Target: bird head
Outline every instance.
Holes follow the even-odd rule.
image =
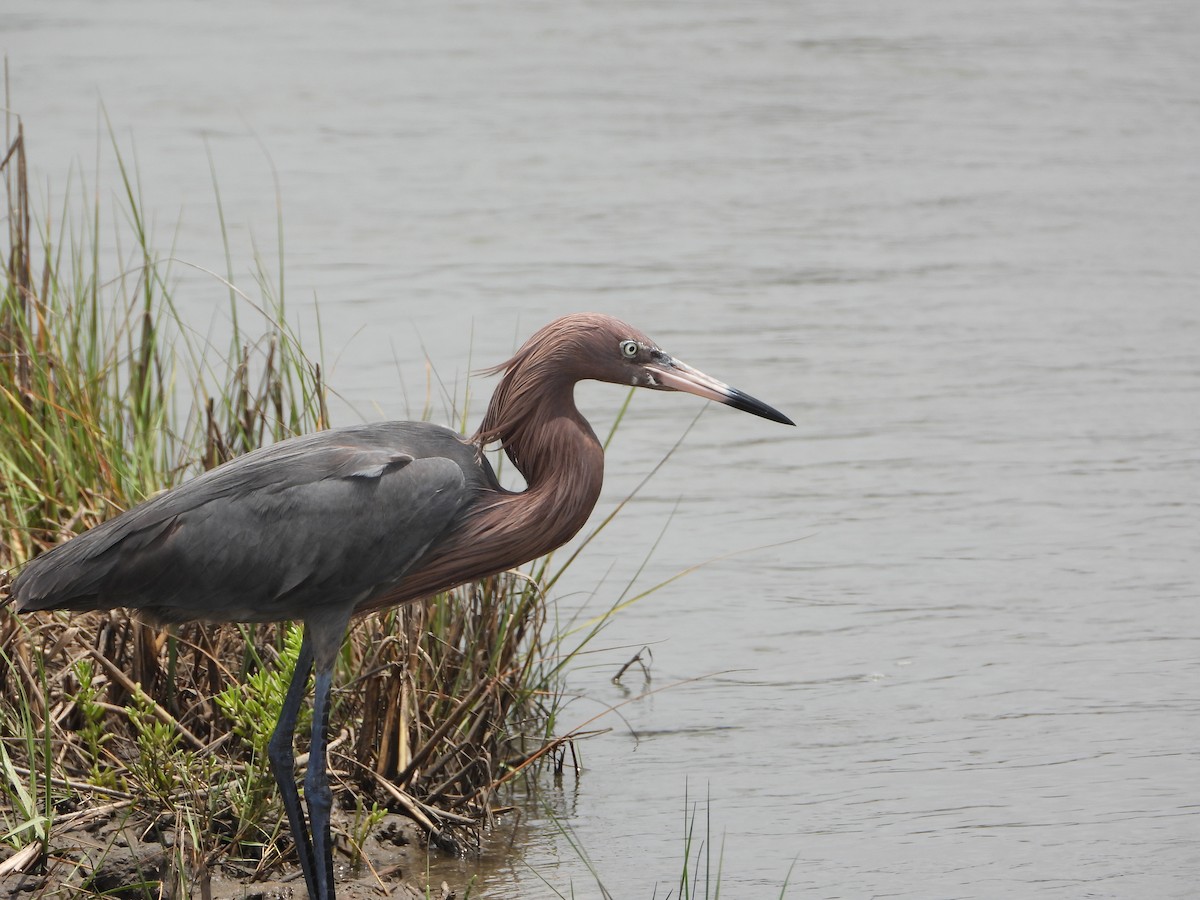
[[[558,318],[533,334],[513,357],[495,368],[484,370],[484,374],[504,373],[475,439],[481,446],[500,439],[510,446],[514,432],[543,422],[551,412],[544,402],[563,388],[570,403],[570,386],[582,379],[689,393],[780,423],[794,424],[788,417],[759,400],[709,376],[667,354],[645,334],[612,316],[592,313],[578,313]]]
[[[601,351],[607,358],[606,373],[600,380],[652,389],[686,392],[780,423],[794,425],[792,420],[771,406],[696,369],[664,352],[658,345],[632,327],[614,319],[609,324],[606,347],[601,343]]]

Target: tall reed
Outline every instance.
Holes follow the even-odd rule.
[[[284,312],[283,278],[268,278],[261,263],[255,300],[224,278],[213,284],[228,295],[232,336],[223,355],[195,337],[178,313],[170,284],[173,259],[154,249],[135,175],[113,142],[124,213],[134,252],[114,264],[101,258],[103,210],[85,191],[65,202],[57,230],[38,222],[31,210],[23,127],[11,121],[2,162],[8,223],[0,329],[0,603],[9,569],[165,487],[264,443],[329,425],[321,365],[304,354]],[[297,628],[287,624],[246,627],[187,625],[169,633],[147,628],[121,610],[80,615],[42,614],[19,618],[5,605],[0,612],[0,839],[21,852],[20,866],[88,884],[85,864],[55,849],[55,836],[103,814],[166,815],[172,836],[157,883],[203,887],[214,864],[237,862],[259,876],[278,866],[288,841],[263,750],[298,650]],[[345,808],[401,810],[445,846],[456,846],[491,817],[496,789],[561,746],[551,727],[561,686],[562,636],[547,630],[548,563],[543,559],[522,573],[510,573],[368,619],[353,630],[341,653],[332,721],[331,764]],[[345,835],[356,846],[377,816],[363,814]],[[263,323],[252,335],[244,322]]]

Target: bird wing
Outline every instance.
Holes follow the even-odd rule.
[[[289,441],[242,457],[132,509],[29,563],[12,586],[19,609],[61,608],[98,609],[128,605],[162,621],[207,620],[262,621],[302,617],[318,605],[354,603],[398,584],[407,570],[444,534],[480,490],[462,467],[470,452],[418,457],[397,445],[397,435],[375,430],[324,432]]]

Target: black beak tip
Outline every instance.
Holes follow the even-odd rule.
[[[763,417],[775,422],[795,427],[795,422],[787,416],[772,408],[768,407],[768,412],[758,414]]]
[[[782,424],[796,426],[790,418],[774,408],[741,391],[733,390],[727,404],[734,408]]]

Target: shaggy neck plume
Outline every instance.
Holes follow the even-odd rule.
[[[526,482],[525,491],[486,494],[453,534],[432,549],[423,566],[407,575],[395,592],[366,602],[359,613],[421,597],[445,588],[449,578],[462,583],[506,571],[550,552],[570,540],[585,524],[598,499],[603,481],[603,451],[599,440],[574,403],[574,386],[580,377],[570,357],[562,357],[563,341],[545,339],[544,328],[515,357],[493,371],[506,371],[473,440],[481,454],[486,445],[498,442]]]

